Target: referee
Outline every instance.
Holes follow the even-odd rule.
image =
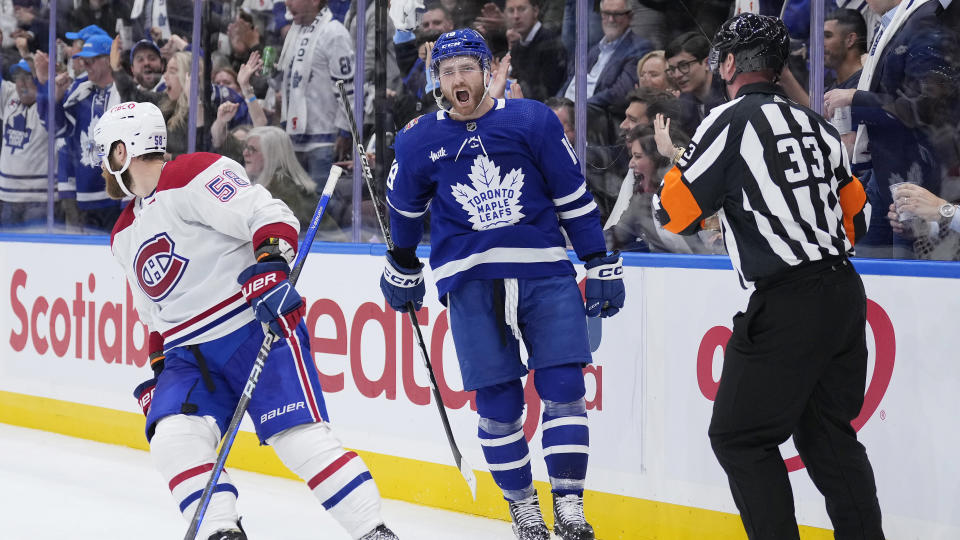
[[[789,51],[786,26],[776,18],[746,13],[726,21],[717,32],[710,58],[711,68],[725,81],[731,101],[712,110],[698,128],[689,148],[676,150],[676,166],[669,171],[654,202],[658,221],[670,232],[691,234],[697,231],[703,218],[719,211],[726,248],[745,288],[754,286],[746,311],[735,316],[732,336],[728,344],[709,432],[712,447],[727,476],[748,537],[752,540],[800,540],[788,474],[778,446],[792,436],[812,480],[823,495],[838,540],[882,540],[881,517],[872,466],[850,423],[861,411],[866,382],[867,354],[865,335],[866,300],[862,282],[848,259],[855,241],[865,233],[870,211],[862,185],[850,172],[848,160],[837,131],[819,115],[787,99],[776,83]]]

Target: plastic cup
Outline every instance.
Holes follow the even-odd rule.
[[[911,184],[911,182],[900,182],[898,183],[894,183],[889,186],[892,198],[895,204],[897,197],[897,193],[900,188],[905,185]],[[916,217],[914,213],[909,211],[902,210],[897,208],[898,217],[901,222],[907,221]]]
[[[841,134],[852,132],[852,127],[851,106],[846,107],[841,107],[834,110],[834,114],[830,121],[830,122]]]

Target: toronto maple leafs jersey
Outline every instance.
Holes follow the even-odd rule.
[[[345,112],[340,105],[336,81],[344,81],[348,96],[353,96],[354,58],[353,39],[340,21],[334,19],[330,9],[324,7],[310,25],[293,24],[287,33],[278,63],[283,71],[282,88],[282,121],[296,151],[305,151],[333,144],[340,133],[347,134],[350,124]]]
[[[0,148],[0,201],[15,202],[47,202],[47,133],[39,118],[36,103],[28,107],[21,103],[14,83],[4,80],[0,86],[0,125],[2,125],[2,148]]]
[[[253,320],[253,312],[241,293],[236,276],[255,262],[253,246],[270,237],[282,238],[296,247],[299,224],[292,212],[260,185],[253,185],[246,175],[243,166],[228,158],[209,153],[183,154],[164,166],[156,189],[150,196],[130,201],[115,225],[111,239],[112,252],[125,273],[141,320],[152,330],[163,334],[165,349],[210,341],[228,334]]]
[[[468,122],[453,120],[443,110],[413,119],[401,132],[395,142],[396,156],[387,180],[387,195],[393,239],[398,248],[416,247],[422,236],[422,218],[430,209],[432,246],[430,262],[441,299],[462,282],[473,279],[522,278],[574,274],[560,225],[564,227],[579,258],[606,251],[597,206],[588,190],[575,154],[556,115],[542,103],[524,99],[496,100],[495,106],[481,118]]]
[[[101,89],[88,80],[74,86],[67,92],[62,103],[55,105],[56,125],[60,128],[55,135],[66,137],[67,153],[72,159],[72,174],[75,181],[77,207],[82,210],[108,207],[118,203],[106,195],[100,160],[93,138],[93,133],[97,122],[104,112],[120,103],[120,96],[114,84]],[[37,101],[40,118],[46,125],[50,125],[46,116],[48,95],[46,85],[38,85]]]

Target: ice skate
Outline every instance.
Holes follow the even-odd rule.
[[[207,540],[247,540],[247,537],[244,532],[240,529],[230,529],[228,530],[221,530],[214,533]]]
[[[509,501],[509,508],[511,519],[513,524],[512,528],[518,540],[549,540],[550,534],[543,519],[539,505],[537,494],[535,493],[530,497],[520,501]]]
[[[373,530],[362,537],[360,540],[399,540],[399,537],[392,531],[383,524],[381,524]]]
[[[558,496],[555,492],[553,496],[555,521],[554,533],[563,540],[595,540],[593,527],[585,520],[583,509],[583,497],[576,495],[570,495]]]

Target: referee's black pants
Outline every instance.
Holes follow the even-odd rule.
[[[823,496],[838,540],[884,540],[872,466],[850,423],[862,409],[866,382],[867,354],[865,337],[866,301],[862,280],[846,259],[810,264],[776,280],[759,281],[745,312],[735,315],[733,333],[727,345],[722,373],[709,431],[712,447],[727,476],[749,540],[800,540],[788,474],[778,446],[792,436],[810,477]]]

